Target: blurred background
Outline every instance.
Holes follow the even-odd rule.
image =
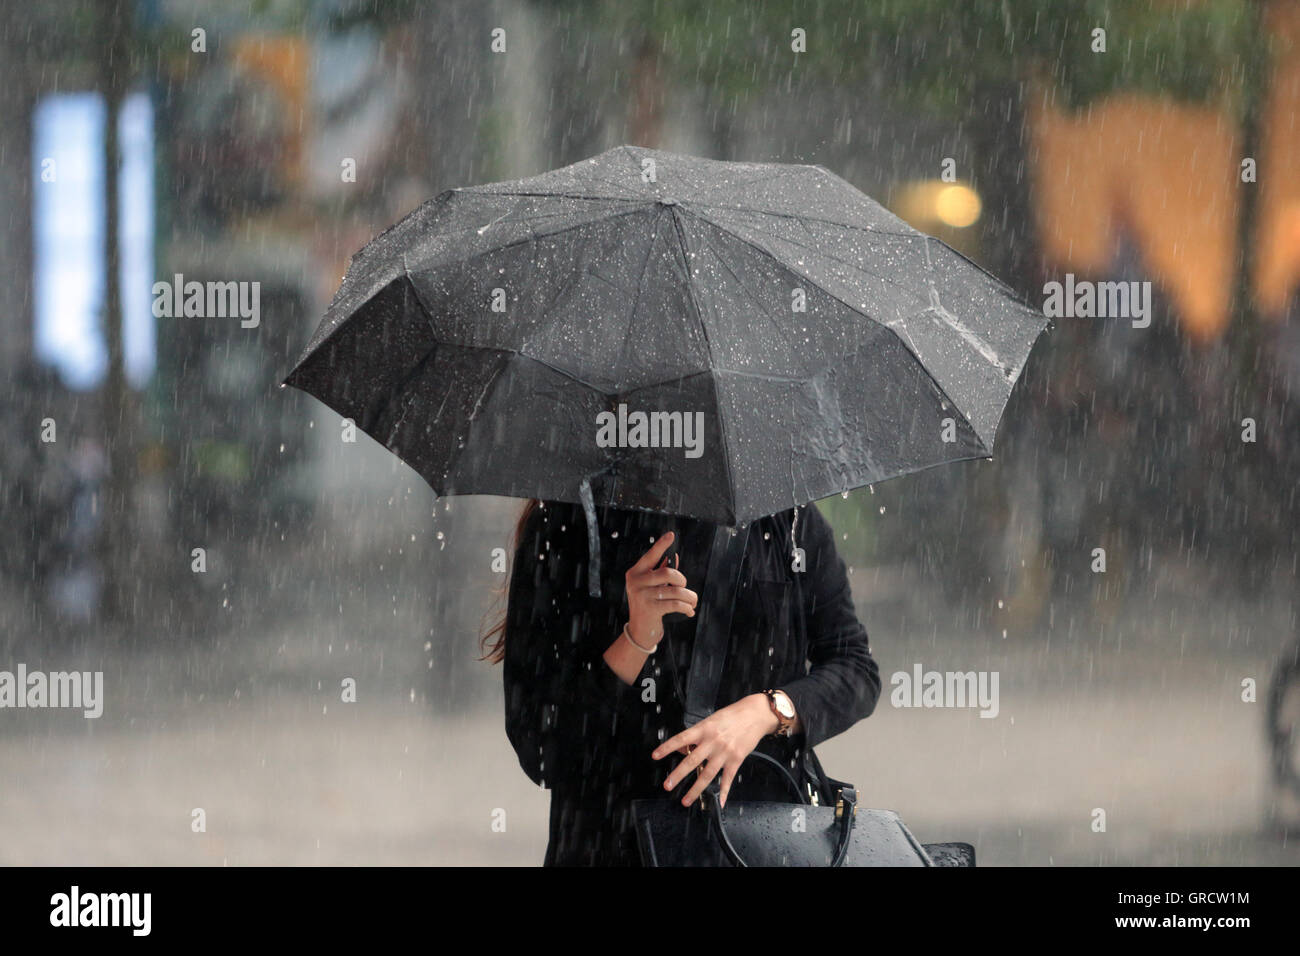
[[[865,805],[897,809],[920,839],[973,841],[983,865],[1297,864],[1300,860],[1296,601],[1300,442],[1300,2],[1285,0],[683,2],[235,0],[0,0],[0,669],[104,671],[105,715],[89,721],[78,711],[0,710],[0,864],[539,864],[545,851],[548,796],[524,777],[504,733],[499,669],[477,660],[479,629],[503,609],[492,549],[509,546],[521,502],[487,497],[441,499],[368,436],[346,442],[337,414],[279,382],[294,363],[359,246],[420,203],[451,187],[532,175],[625,142],[722,159],[820,163],[996,274],[1037,308],[1051,280],[1151,281],[1152,323],[1062,318],[1036,347],[1001,425],[996,460],[950,466],[825,501],[887,688],[874,716],[818,750],[831,774],[857,783]],[[915,666],[1000,673],[1000,714],[891,707],[888,678]],[[188,280],[260,282],[261,320],[155,317],[152,285]]]

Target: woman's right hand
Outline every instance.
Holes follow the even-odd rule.
[[[665,614],[682,613],[690,617],[695,617],[698,595],[686,587],[687,579],[677,568],[663,566],[663,556],[674,539],[674,532],[667,532],[659,538],[625,574],[626,592],[629,609],[628,633],[636,643],[645,647],[657,646],[664,633],[662,619]]]

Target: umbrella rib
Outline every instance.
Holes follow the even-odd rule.
[[[439,234],[439,238],[453,238],[474,233],[481,235],[490,225],[495,225],[511,214],[513,210],[481,227],[470,224],[459,227],[451,227],[444,233]],[[372,237],[363,249],[353,256],[350,266],[359,264],[358,259],[365,250],[401,226],[418,213],[424,209],[423,205],[409,216]],[[537,220],[562,217],[568,214],[565,210],[553,212],[540,212],[530,215],[521,216],[511,221],[522,223],[531,222]],[[443,208],[449,209],[452,215],[465,215],[473,211],[471,208],[451,210],[445,203]],[[447,190],[453,196],[468,191],[464,189]],[[336,300],[342,292],[344,287],[342,284],[335,294]],[[493,194],[478,192],[477,196],[489,196]]]
[[[485,225],[479,226],[468,225],[461,229],[442,234],[449,237],[468,234],[472,232],[479,235],[483,235],[487,229],[507,220],[516,210],[510,210]],[[529,215],[520,215],[508,221],[515,223],[530,224],[540,220],[564,218],[570,215],[569,210],[559,210],[552,212],[539,212]]]
[[[883,229],[875,226],[864,226],[832,219],[801,214],[794,214],[760,209],[750,206],[732,205],[696,199],[681,200],[678,205],[743,212],[760,217],[769,216],[806,222],[816,222],[874,235],[905,239],[915,239],[923,235],[917,232],[906,232]],[[486,191],[477,194],[539,198],[562,198],[593,202],[617,202],[652,205],[656,203],[656,198],[645,196],[628,197],[622,196],[596,196],[562,192],[530,191]],[[470,191],[471,186],[457,192]]]
[[[458,264],[468,262],[494,252],[513,248],[524,243],[536,241],[540,238],[548,238],[590,226],[607,222],[612,219],[628,216],[639,210],[609,210],[607,216],[590,219],[548,232],[539,233],[534,231],[527,236],[522,236],[510,242],[493,246],[458,259],[451,260],[450,264]],[[404,267],[406,267],[407,257],[404,252],[402,258]]]
[[[380,292],[399,278],[405,279],[424,313],[431,329],[433,329],[432,311],[420,296],[419,291],[412,279],[408,256],[404,251],[400,258],[402,273],[383,283],[333,329],[314,347],[309,346],[294,367],[325,345],[345,327],[360,309],[369,303]],[[550,232],[540,234],[535,232],[505,245],[497,245],[461,259],[457,259],[433,268],[439,268],[469,262],[496,251],[507,249],[528,242],[535,241],[540,237],[550,237],[591,225],[607,222],[612,219],[631,214],[634,210],[611,211],[609,216],[592,219]],[[474,226],[466,226],[463,232],[476,231]],[[335,294],[336,301],[342,293],[343,285]],[[550,214],[538,218],[550,218]],[[391,231],[395,226],[384,232]],[[462,233],[458,231],[452,235]]]
[[[570,196],[558,193],[541,193],[480,190],[474,186],[450,190],[453,198],[461,198],[462,202],[453,207],[449,204],[444,205],[452,216],[462,216],[483,211],[475,204],[480,201],[489,202],[497,197],[510,198],[545,198],[549,199],[564,198],[582,199],[588,201],[624,201],[614,197]],[[519,217],[521,222],[530,219],[566,215],[566,210],[550,211],[540,209],[536,213]],[[468,225],[467,229],[482,228]],[[512,209],[506,215],[516,211]]]
[[[733,519],[737,513],[736,494],[730,459],[726,425],[721,402],[717,400],[719,388],[716,361],[711,340],[696,296],[690,263],[689,247],[678,209],[676,205],[672,209],[672,217],[685,274],[685,288],[694,313],[695,319],[707,351],[709,371],[714,385],[715,405],[717,409],[719,433],[721,440],[729,509]]]
[[[838,220],[801,214],[794,214],[756,208],[752,206],[732,205],[698,199],[680,200],[679,205],[735,211],[761,217],[770,216],[804,222],[816,222],[874,235],[906,239],[915,239],[923,235],[917,232],[906,232],[883,229],[875,226],[865,226]],[[535,198],[562,198],[593,202],[616,202],[651,205],[656,203],[657,199],[647,196],[597,196],[564,192],[523,190],[517,191],[495,190],[491,191],[481,190],[476,195],[513,196]],[[475,191],[477,187],[465,187],[454,191],[458,193]],[[620,184],[604,179],[599,180],[615,187]]]
[[[473,407],[464,421],[466,437],[477,415],[488,392],[499,379],[508,359],[497,362],[481,391]],[[469,444],[468,440],[449,450],[449,455],[443,466],[443,481],[452,475],[462,451]],[[434,421],[440,419],[450,394],[444,394],[442,401],[433,416]],[[402,422],[412,407],[413,403],[403,409],[401,417],[394,424],[394,428]]]
[[[381,404],[370,417],[372,427],[377,427],[394,402],[400,399],[403,393],[409,385],[413,381],[420,375],[437,350],[437,343],[432,348],[428,349],[420,359],[403,377],[400,383],[389,389],[388,393]],[[394,429],[404,420],[407,410],[404,409],[398,419],[390,425],[389,431],[391,436]],[[383,443],[387,447],[389,442],[384,439]]]
[[[698,330],[704,342],[708,356],[709,367],[714,368],[716,363],[712,345],[695,292],[690,263],[690,252],[677,207],[673,207],[672,215],[685,275],[685,289],[693,310]]]
[[[874,235],[906,239],[917,239],[923,234],[917,232],[906,232],[883,229],[875,226],[864,226],[838,220],[801,214],[794,214],[760,209],[750,206],[732,205],[696,199],[680,200],[679,205],[735,211],[758,216],[769,216],[800,221],[816,222]],[[618,196],[597,196],[560,192],[532,191],[495,191],[478,193],[481,195],[495,195],[537,198],[563,198],[594,202],[619,202],[650,205],[656,203],[656,198],[645,196],[630,197]],[[468,187],[457,192],[468,191],[474,187]]]
[[[903,346],[907,352],[933,383],[940,393],[963,419],[983,444],[983,439],[970,423],[969,419],[959,405],[937,380],[932,372],[910,344],[902,339],[893,327],[868,315],[825,288],[809,277],[809,281],[823,292],[855,313],[866,319],[877,327],[887,329]],[[789,267],[770,251],[706,217],[701,217],[713,225],[776,262],[780,266],[793,274]]]
[[[728,509],[733,520],[737,520],[737,491],[734,479],[729,448],[727,423],[720,394],[720,384],[717,369],[710,368],[708,373],[713,384],[715,407],[718,419],[718,428],[722,449],[722,460],[725,473],[726,490],[728,497]]]
[[[720,204],[706,201],[690,200],[689,204],[701,207],[728,210],[750,214],[759,217],[769,216],[786,219],[793,219],[800,222],[815,222],[839,227],[845,229],[877,235],[897,238],[912,239],[919,238],[922,234],[916,231],[905,232],[883,229],[873,226],[864,226],[832,219],[802,214],[795,214],[759,209],[752,207]]]
[[[619,364],[614,373],[621,376],[622,370],[626,368],[626,360],[629,347],[632,340],[632,332],[641,300],[646,275],[653,257],[654,251],[660,236],[662,215],[655,215],[653,237],[647,247],[646,255],[639,273],[631,310],[628,315],[628,323],[625,333],[624,341],[620,350]]]
[[[902,292],[919,302],[924,301],[916,293],[889,276],[874,272],[859,264],[824,251],[796,240],[779,237],[784,241],[817,255],[821,256],[846,267],[863,273],[897,288]],[[718,228],[758,249],[777,261],[782,261],[775,253],[760,246],[724,225],[706,216],[701,216],[706,220]],[[873,321],[879,321],[871,316],[865,316]],[[855,308],[847,302],[843,303],[851,308]],[[800,217],[790,217],[795,218],[798,222]],[[826,220],[811,220],[824,222]],[[908,238],[922,238],[918,236]]]
[[[991,365],[999,369],[1005,375],[1011,371],[986,339],[965,325],[956,315],[943,306],[936,285],[932,279],[929,283],[930,301],[929,313],[937,317],[959,335],[969,348],[975,351]],[[930,253],[931,238],[925,241],[926,264],[933,273],[933,264]]]
[[[751,179],[729,183],[726,188],[732,190],[771,180],[788,174],[791,169],[798,167],[784,166],[777,164],[757,164],[767,167],[775,166],[776,170],[772,172],[765,171],[763,175],[757,176]],[[696,200],[683,200],[687,202],[696,202]],[[706,199],[703,204],[710,204]]]
[[[606,217],[589,220],[543,234],[534,233],[505,244],[491,247],[433,268],[442,268],[467,264],[488,255],[528,243],[537,241],[541,237],[549,238],[597,224],[605,223],[612,219],[631,215],[639,210],[625,210],[612,213]],[[414,293],[434,332],[438,335],[438,330],[432,326],[434,311],[423,301],[418,288],[412,279],[409,261],[405,253],[402,256],[402,267]],[[345,325],[346,321],[340,324],[340,328]]]
[[[749,246],[777,263],[793,275],[797,274],[778,255],[721,223],[717,222],[706,216],[699,217],[722,231]],[[793,244],[817,254],[822,255],[851,269],[855,269],[896,287],[904,293],[920,302],[920,297],[896,281],[852,263],[788,239]],[[888,327],[886,323],[864,312],[819,283],[810,275],[806,279],[821,291],[869,321],[877,325]]]
[[[1012,369],[1005,365],[989,343],[980,335],[960,322],[956,317],[937,303],[937,291],[932,280],[930,284],[931,298],[921,314],[928,312],[938,316],[940,320],[959,336],[966,345],[975,351],[990,365],[1009,377]],[[782,240],[852,269],[856,269],[894,285],[920,302],[920,296],[884,276],[879,275],[853,263],[796,240],[782,238]],[[941,241],[928,236],[923,237],[927,266],[934,269],[930,254],[930,243]],[[913,316],[908,315],[889,322],[872,319],[892,330]],[[910,348],[915,353],[914,342]]]
[[[498,250],[510,248],[522,242],[533,241],[541,237],[547,237],[584,226],[607,221],[607,219],[597,218],[574,224],[563,229],[539,233],[530,225],[530,235],[506,244],[492,246],[465,258],[451,260],[438,266],[463,262]],[[504,216],[481,227],[470,225],[440,234],[438,238],[447,240],[446,246],[454,246],[456,240],[472,234],[483,235],[486,229],[503,221]],[[561,212],[541,214],[518,218],[511,221],[523,224],[530,223],[534,220],[555,219],[562,217],[567,214]],[[402,253],[403,268],[408,272],[406,252]],[[626,214],[623,212],[611,212],[610,218]]]
[[[627,158],[635,171],[638,167],[636,160],[636,156],[632,151],[633,147],[628,144],[623,144],[617,147],[618,152]]]
[[[757,310],[768,320],[770,325],[775,329],[779,337],[784,340],[788,350],[793,354],[795,350],[793,344],[789,339],[785,332],[775,320],[762,306],[760,301],[745,284],[740,277],[724,258],[716,254],[716,251],[708,241],[704,240],[705,247],[715,252],[715,256],[724,268],[731,274],[737,285],[751,301],[757,306]]]
[[[855,269],[896,287],[901,291],[921,303],[920,297],[896,281],[834,256],[789,240],[792,243],[817,254],[822,255],[851,269]],[[797,274],[776,254],[724,225],[706,217],[701,217],[716,227],[776,262],[792,274]],[[806,279],[824,293],[875,325],[894,330],[890,324],[864,312],[860,309],[825,287],[810,275]],[[909,347],[919,362],[921,358]]]
[[[518,190],[478,190],[476,195],[491,195],[554,199],[559,198],[572,199],[593,202],[619,202],[643,204],[654,204],[655,200],[651,197],[635,196],[600,196],[550,191]],[[461,192],[469,192],[474,191],[476,187],[467,187]],[[599,180],[613,186],[620,185],[612,181]]]
[[[521,348],[508,348],[500,346],[471,344],[439,338],[438,343],[460,348],[499,352],[513,354],[542,364],[584,386],[605,395],[601,388],[522,350]],[[441,334],[432,325],[432,312],[421,296],[419,290],[411,279],[408,271],[406,278],[416,302],[424,313],[435,336]]]

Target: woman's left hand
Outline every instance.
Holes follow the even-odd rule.
[[[665,789],[670,791],[690,773],[703,764],[703,769],[682,802],[687,807],[698,799],[713,778],[721,771],[720,802],[724,807],[732,783],[743,761],[753,750],[762,737],[777,730],[779,723],[765,694],[752,694],[720,710],[666,741],[652,752],[652,758],[658,760],[674,752],[686,753],[687,757],[673,769],[665,782]]]

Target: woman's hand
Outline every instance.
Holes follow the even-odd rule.
[[[703,769],[695,783],[683,799],[683,805],[688,806],[698,799],[713,778],[721,771],[720,802],[724,807],[732,783],[743,761],[765,735],[775,732],[780,726],[766,695],[761,693],[750,695],[715,712],[703,720],[666,741],[652,752],[652,758],[658,760],[676,751],[688,754],[672,771],[665,782],[665,789],[670,791],[691,772],[703,764]]]
[[[660,567],[665,552],[675,537],[669,532],[659,538],[625,575],[626,591],[629,608],[628,634],[639,647],[632,647],[622,635],[615,636],[603,655],[606,665],[626,684],[632,684],[645,666],[647,653],[657,646],[664,633],[662,619],[665,614],[679,612],[693,617],[698,598],[695,592],[685,588],[686,578],[676,568]]]
[[[656,646],[663,637],[662,616],[671,613],[682,613],[694,618],[698,595],[686,587],[687,578],[674,567],[659,566],[666,550],[674,541],[674,533],[666,532],[650,548],[625,574],[626,592],[629,609],[628,632],[636,643],[647,648]]]

